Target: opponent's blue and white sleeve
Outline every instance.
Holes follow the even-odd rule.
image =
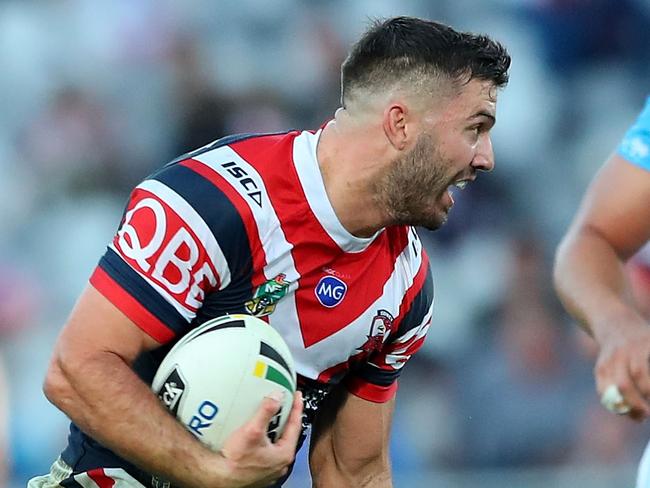
[[[633,125],[628,130],[622,140],[616,152],[626,160],[646,170],[650,171],[650,97],[648,97],[644,108]]]

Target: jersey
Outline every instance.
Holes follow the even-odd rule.
[[[163,356],[180,337],[207,320],[228,313],[247,313],[264,319],[282,335],[292,353],[305,403],[304,428],[311,423],[319,405],[332,386],[342,382],[351,393],[372,402],[385,402],[394,396],[404,363],[421,347],[432,319],[433,287],[428,258],[414,228],[403,226],[388,227],[367,238],[355,237],[343,227],[329,201],[315,154],[320,132],[294,131],[280,134],[233,136],[225,138],[169,163],[137,186],[130,196],[120,226],[90,279],[91,284],[161,346],[138,357],[133,368],[149,385]],[[107,467],[123,469],[145,486],[162,486],[160,480],[145,474],[83,433],[73,423],[67,448],[61,457],[77,474]]]
[[[650,171],[650,97],[648,97],[644,108],[633,125],[627,131],[617,149],[618,154],[628,161],[649,171]]]

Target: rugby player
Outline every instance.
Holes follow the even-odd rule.
[[[405,362],[421,347],[432,319],[433,286],[427,258],[413,225],[435,229],[444,223],[453,205],[452,187],[463,188],[495,165],[490,132],[496,120],[497,91],[507,83],[510,58],[503,46],[487,37],[457,31],[440,23],[400,16],[373,24],[354,46],[342,66],[342,106],[321,130],[227,137],[174,160],[135,187],[116,234],[77,303],[58,340],[44,386],[46,397],[72,419],[69,442],[49,475],[31,480],[30,486],[168,486],[205,487],[279,486],[287,475],[306,427],[311,424],[310,466],[315,487],[392,487],[388,442],[397,381]],[[174,342],[203,321],[223,314],[244,312],[263,317],[283,335],[295,359],[300,387],[283,437],[274,444],[266,437],[266,427],[279,406],[276,400],[267,398],[254,418],[231,436],[220,453],[208,450],[167,412],[148,387],[161,359]]]
[[[592,181],[575,218],[557,251],[554,274],[556,290],[567,309],[599,344],[599,353],[595,367],[596,386],[604,406],[613,411],[641,421],[650,415],[650,323],[640,312],[631,292],[625,265],[650,239],[650,97],[644,109],[624,137],[614,154],[608,159]],[[650,449],[646,449],[639,471],[637,488],[650,488]]]

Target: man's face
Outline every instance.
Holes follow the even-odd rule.
[[[490,171],[495,164],[489,132],[495,122],[496,90],[490,82],[473,80],[462,87],[462,91],[442,104],[424,115],[422,123],[423,129],[411,151],[395,160],[375,182],[375,192],[378,202],[388,214],[394,224],[417,225],[433,230],[443,225],[454,202],[450,189],[455,186],[462,188],[475,178],[478,170]]]

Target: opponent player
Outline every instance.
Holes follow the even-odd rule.
[[[633,126],[629,129],[620,145],[595,177],[585,196],[580,210],[557,251],[555,270],[555,281],[557,292],[570,313],[574,315],[599,344],[600,350],[595,369],[596,384],[604,406],[616,412],[640,420],[650,416],[650,324],[639,312],[633,300],[627,283],[624,265],[650,238],[650,97],[644,109]],[[639,472],[638,487],[650,488],[650,450],[646,450]]]
[[[510,58],[502,46],[486,37],[460,32],[435,22],[403,17],[376,23],[359,40],[342,66],[342,107],[322,130],[228,137],[175,160],[148,178],[134,190],[119,228],[59,338],[44,387],[47,397],[73,420],[69,443],[48,477],[33,480],[31,487],[54,482],[66,486],[168,486],[167,481],[187,487],[267,486],[287,474],[301,431],[301,397],[298,393],[283,437],[272,445],[264,432],[279,403],[269,398],[253,420],[229,438],[221,452],[210,452],[164,410],[147,386],[164,354],[177,339],[207,319],[226,313],[243,312],[265,317],[283,336],[292,351],[305,401],[304,424],[313,423],[309,462],[316,487],[391,487],[388,441],[397,379],[405,362],[421,345],[430,324],[433,288],[427,259],[412,224],[434,229],[443,224],[453,204],[452,187],[463,188],[494,164],[489,132],[495,122],[497,89],[506,84]]]

